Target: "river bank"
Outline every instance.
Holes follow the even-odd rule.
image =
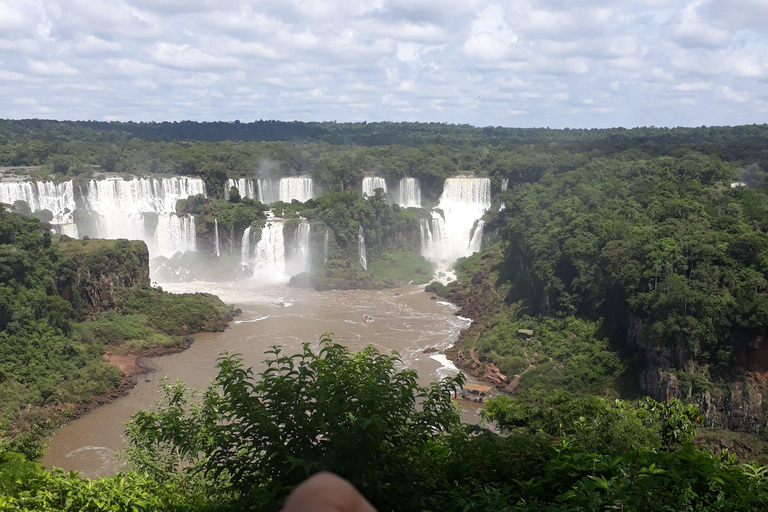
[[[196,334],[194,343],[185,350],[160,357],[146,357],[137,362],[153,371],[143,373],[126,395],[96,408],[63,426],[54,437],[43,461],[45,466],[81,471],[86,476],[106,476],[119,470],[123,465],[114,455],[123,448],[123,423],[137,410],[150,410],[160,397],[160,380],[166,376],[170,381],[180,380],[197,389],[206,388],[217,373],[216,364],[221,352],[239,353],[256,374],[264,370],[265,351],[278,344],[285,354],[300,352],[303,343],[315,344],[322,333],[333,332],[335,341],[357,352],[369,344],[383,352],[397,351],[404,366],[417,370],[420,385],[425,385],[434,379],[457,374],[458,370],[446,361],[441,361],[442,354],[424,354],[424,350],[432,346],[442,353],[454,343],[460,331],[470,322],[454,315],[456,308],[447,302],[430,300],[431,295],[419,286],[408,286],[395,289],[318,292],[279,285],[257,286],[248,281],[231,283],[196,282],[163,285],[168,291],[179,293],[203,289],[242,309],[242,315],[230,322],[228,328],[221,332]],[[465,404],[464,421],[476,423],[479,419],[477,404]],[[362,319],[364,313],[374,314],[375,322],[366,324]]]

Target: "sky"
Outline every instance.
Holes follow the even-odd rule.
[[[487,126],[573,128],[762,124],[768,117],[768,0],[258,0],[0,0],[0,118],[144,121],[251,121],[261,119],[312,121],[425,121]]]

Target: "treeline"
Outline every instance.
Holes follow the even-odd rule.
[[[245,175],[266,177],[309,173],[326,190],[340,190],[357,186],[365,174],[377,174],[393,180],[408,176],[419,178],[427,195],[438,197],[444,178],[463,173],[477,173],[494,177],[494,188],[500,191],[502,180],[509,179],[511,184],[537,181],[546,172],[572,170],[598,158],[628,161],[666,156],[677,158],[701,155],[721,159],[736,171],[735,177],[761,190],[766,185],[768,125],[726,127],[577,130],[523,129],[427,123],[310,123],[267,121],[248,123],[129,123],[84,121],[0,120],[0,166],[42,166],[35,177],[58,180],[78,175],[86,178],[96,171],[135,174],[179,174],[204,176],[212,194],[221,196],[226,177]]]

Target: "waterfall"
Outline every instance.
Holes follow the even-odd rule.
[[[72,223],[68,223],[66,224],[52,225],[53,229],[59,234],[68,236],[72,238],[77,238],[79,237],[77,228],[76,224]]]
[[[482,249],[482,243],[483,227],[485,222],[481,219],[482,220],[478,220],[477,224],[473,233],[470,241],[469,248],[471,252],[480,252]]]
[[[293,275],[310,270],[310,224],[305,221],[298,224],[295,234],[294,243],[290,260],[289,274]]]
[[[241,242],[241,267],[245,268],[249,267],[251,263],[250,248],[250,237],[251,227],[249,226],[244,230]]]
[[[175,213],[177,201],[195,195],[206,195],[203,179],[187,177],[155,178],[139,178],[127,180],[117,176],[104,179],[90,180],[87,189],[87,208],[101,219],[99,223],[99,236],[110,239],[123,238],[135,240],[144,240],[148,246],[152,257],[159,255],[169,256],[179,251],[195,250],[196,246],[195,220],[191,217],[178,217]],[[152,214],[157,215],[157,224],[153,230],[150,220]]]
[[[232,187],[236,187],[241,197],[241,198],[256,199],[258,196],[253,179],[241,178],[237,180],[229,179],[225,185],[224,194],[226,200],[228,200],[230,191]]]
[[[217,218],[214,219],[215,227],[215,253],[217,258],[219,258],[221,254],[220,253],[220,249],[219,234]]]
[[[422,246],[422,250],[432,261],[439,261],[443,260],[454,261],[460,257],[467,256],[478,250],[481,243],[482,233],[482,224],[478,223],[476,230],[477,240],[473,239],[473,226],[491,206],[490,180],[486,178],[471,178],[462,177],[446,179],[444,189],[438,207],[443,212],[443,216],[433,211],[431,231],[432,241],[431,245]]]
[[[358,237],[359,247],[359,261],[364,270],[367,271],[367,261],[366,256],[365,243],[364,232],[362,226],[359,226],[359,233]]]
[[[68,181],[57,184],[53,182],[16,181],[0,183],[0,202],[12,206],[15,201],[25,201],[33,212],[41,210],[49,210],[53,216],[50,224],[59,225],[73,223],[73,213],[76,207],[72,181]]]
[[[430,257],[434,246],[432,233],[429,220],[425,218],[421,218],[420,221],[421,255],[426,258]]]
[[[508,177],[507,179],[503,179],[501,183],[501,190],[502,192],[508,190],[509,181]],[[499,211],[502,211],[506,209],[506,204],[502,201],[499,207]]]
[[[280,199],[279,190],[279,185],[277,181],[270,179],[258,179],[258,200],[264,204],[271,204],[278,201]]]
[[[279,200],[288,203],[292,202],[294,199],[303,203],[313,198],[313,183],[312,178],[306,177],[292,177],[288,178],[281,178],[279,185]]]
[[[285,253],[283,233],[284,224],[281,222],[267,222],[262,231],[261,240],[256,244],[253,265],[254,271],[254,275],[271,280],[283,280],[285,277]]]
[[[174,214],[159,214],[154,238],[157,245],[157,252],[162,256],[169,257],[173,256],[176,252],[185,252],[191,250],[196,250],[196,231],[195,220],[193,216],[188,216],[180,217]]]
[[[418,179],[406,177],[401,179],[399,183],[399,191],[397,204],[404,208],[414,207],[417,208],[421,208],[421,196],[420,183]]]
[[[234,228],[234,224],[231,228],[230,233],[230,254],[234,256],[235,254],[235,245]]]
[[[375,194],[375,190],[381,188],[386,195],[387,189],[386,182],[384,178],[378,177],[364,177],[362,183],[362,193],[363,197],[373,197]]]
[[[324,265],[324,268],[328,261],[329,257],[329,232],[327,228],[325,233],[324,240],[324,262],[323,267]]]

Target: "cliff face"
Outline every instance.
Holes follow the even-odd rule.
[[[76,316],[82,319],[115,308],[120,295],[131,288],[150,285],[149,268],[149,254],[146,244],[141,241],[113,240],[76,240],[63,237],[59,245],[63,253],[71,258],[76,265],[76,270],[69,278],[63,294],[73,304]]]
[[[643,333],[643,321],[630,314],[628,322],[628,342],[637,347],[645,363],[640,375],[640,388],[655,400],[665,400],[672,397],[696,402],[700,405],[704,426],[754,434],[760,434],[768,431],[768,418],[764,406],[768,392],[768,345],[761,335],[744,340],[737,363],[728,376],[713,382],[708,369],[700,367],[693,356],[686,350],[678,346],[668,347],[654,346]],[[696,384],[689,379],[691,375],[701,376]]]

